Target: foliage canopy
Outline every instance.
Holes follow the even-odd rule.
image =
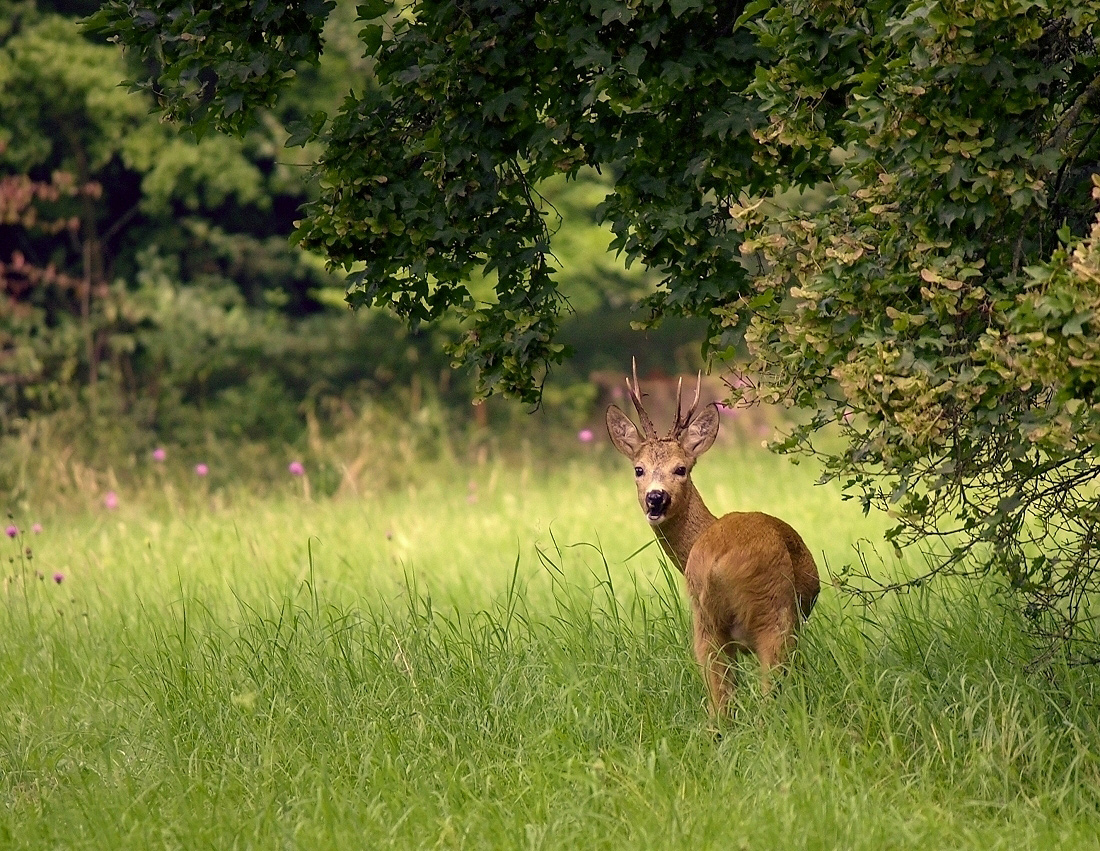
[[[760,397],[814,411],[783,448],[823,453],[827,475],[840,476],[865,505],[882,504],[898,518],[894,543],[944,536],[935,570],[998,570],[1025,595],[1036,626],[1057,637],[1086,635],[1098,582],[1096,454],[1100,433],[1100,297],[1091,177],[1100,165],[1100,4],[1094,0],[872,0],[865,2],[650,0],[417,1],[398,8],[375,0],[359,6],[362,42],[375,61],[375,85],[346,99],[336,115],[315,114],[302,124],[296,140],[319,139],[321,195],[306,208],[299,236],[348,272],[351,304],[387,305],[414,322],[456,311],[471,320],[458,356],[478,363],[483,385],[534,400],[546,369],[565,355],[554,336],[565,305],[554,283],[542,180],[595,165],[613,179],[600,213],[614,229],[613,247],[662,275],[662,286],[642,306],[650,321],[676,313],[707,318],[711,356],[727,359],[744,339]],[[275,17],[240,15],[240,2],[203,2],[195,30],[185,22],[195,3],[110,0],[93,25],[139,50],[155,69],[152,89],[170,113],[195,125],[236,128],[273,93],[275,56],[291,43],[305,46],[294,57],[312,58],[304,33],[317,32],[328,7],[316,1],[286,4]],[[467,285],[476,272],[493,277],[495,297],[476,302]],[[834,422],[848,440],[842,450],[821,449],[820,430]]]

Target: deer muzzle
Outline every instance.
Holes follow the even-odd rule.
[[[657,522],[664,517],[671,503],[671,495],[666,491],[658,489],[648,491],[645,495],[645,509],[646,515],[651,523]]]

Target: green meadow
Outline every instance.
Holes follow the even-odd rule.
[[[865,608],[830,587],[827,573],[855,560],[857,542],[884,577],[909,568],[881,544],[886,518],[865,517],[834,488],[814,486],[815,471],[760,452],[726,447],[705,457],[694,476],[713,511],[762,508],[796,525],[818,559],[826,585],[780,690],[761,697],[751,669],[744,671],[734,719],[716,725],[707,716],[704,687],[693,663],[682,579],[663,562],[636,505],[629,468],[605,455],[579,456],[552,468],[537,464],[423,467],[358,498],[307,499],[298,479],[262,497],[215,486],[145,485],[136,494],[119,490],[119,506],[61,510],[45,504],[13,513],[19,535],[4,539],[3,613],[0,617],[0,846],[7,848],[491,848],[764,849],[1095,848],[1100,837],[1100,676],[1090,668],[1030,668],[1027,635],[996,587],[936,585]]]

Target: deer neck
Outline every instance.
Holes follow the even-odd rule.
[[[683,509],[674,516],[669,517],[654,529],[657,540],[665,553],[674,563],[682,574],[685,570],[689,554],[697,539],[717,518],[709,511],[694,484],[689,481],[687,499]]]

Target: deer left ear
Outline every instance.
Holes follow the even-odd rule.
[[[704,408],[692,418],[680,435],[679,441],[685,452],[693,458],[698,458],[712,446],[717,436],[719,428],[719,415],[717,406],[712,403]]]
[[[635,425],[618,407],[611,405],[606,411],[606,424],[610,439],[618,451],[628,457],[632,458],[644,441]]]

